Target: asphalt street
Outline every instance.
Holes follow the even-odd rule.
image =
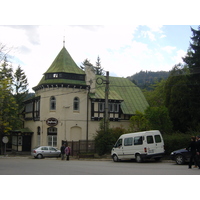
[[[131,162],[114,162],[111,160],[79,160],[73,159],[75,160],[65,161],[67,160],[61,161],[60,159],[54,158],[37,159],[31,158],[0,157],[0,175],[200,175],[200,170],[196,168],[197,169],[188,169],[188,165],[177,165],[173,162],[162,161],[160,162],[149,161],[144,163],[137,163],[133,161]]]

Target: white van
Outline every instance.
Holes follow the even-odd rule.
[[[152,130],[150,131],[138,132],[134,133],[130,133],[121,135],[114,146],[111,152],[111,156],[112,156],[114,162],[116,162],[120,160],[134,159],[138,162],[142,162],[144,159],[148,159],[153,158],[156,160],[160,160],[164,154],[165,150],[164,149],[164,142],[161,134],[160,131],[156,130]]]

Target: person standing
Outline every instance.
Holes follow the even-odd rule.
[[[65,150],[66,147],[64,142],[60,149],[61,153],[61,160],[64,160]]]
[[[191,137],[191,141],[189,145],[186,149],[187,150],[189,150],[190,147],[190,150],[191,154],[188,168],[191,169],[191,168],[193,161],[196,163],[197,163],[196,154],[197,154],[196,147],[197,147],[196,144],[196,138],[197,137],[193,136]]]
[[[69,156],[71,152],[71,149],[69,145],[65,148],[66,160],[69,160]]]

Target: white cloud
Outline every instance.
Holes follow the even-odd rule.
[[[32,26],[15,26],[17,27],[0,26],[0,39],[6,44],[17,47],[12,53],[15,57],[15,65],[20,64],[27,76],[31,88],[37,85],[42,77],[43,73],[47,70],[63,46],[63,36],[65,36],[65,44],[66,48],[76,63],[79,65],[87,58],[95,65],[98,56],[100,56],[102,67],[112,75],[123,77],[130,76],[142,70],[149,70],[154,71],[171,69],[177,62],[185,52],[180,50],[172,57],[169,58],[169,53],[171,52],[175,53],[176,47],[171,46],[167,46],[162,47],[162,44],[150,41],[155,41],[164,36],[162,30],[162,26],[149,26],[148,31],[142,33],[148,40],[141,42],[143,40],[136,35],[139,26]]]
[[[176,49],[176,47],[170,46],[164,46],[166,47],[162,47],[162,51],[163,50],[170,54],[171,53]]]
[[[173,57],[173,59],[175,63],[173,64],[183,63],[183,62],[182,58],[186,56],[187,52],[186,52],[183,50],[179,50],[175,53],[177,54]]]
[[[163,33],[162,28],[164,27],[161,25],[147,25],[147,27],[149,27],[151,32]]]
[[[161,38],[165,38],[167,36],[165,35],[164,34],[159,37]]]

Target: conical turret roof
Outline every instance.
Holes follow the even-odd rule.
[[[84,71],[79,68],[74,61],[68,52],[65,47],[63,47],[51,65],[45,73],[55,73],[62,72],[67,73],[84,74]]]
[[[68,52],[65,47],[63,47],[53,62],[45,73],[37,86],[32,89],[35,90],[41,89],[41,87],[48,87],[49,85],[53,86],[54,85],[59,86],[59,85],[63,87],[65,85],[70,86],[86,86],[85,77],[85,72],[76,65],[76,64]]]

